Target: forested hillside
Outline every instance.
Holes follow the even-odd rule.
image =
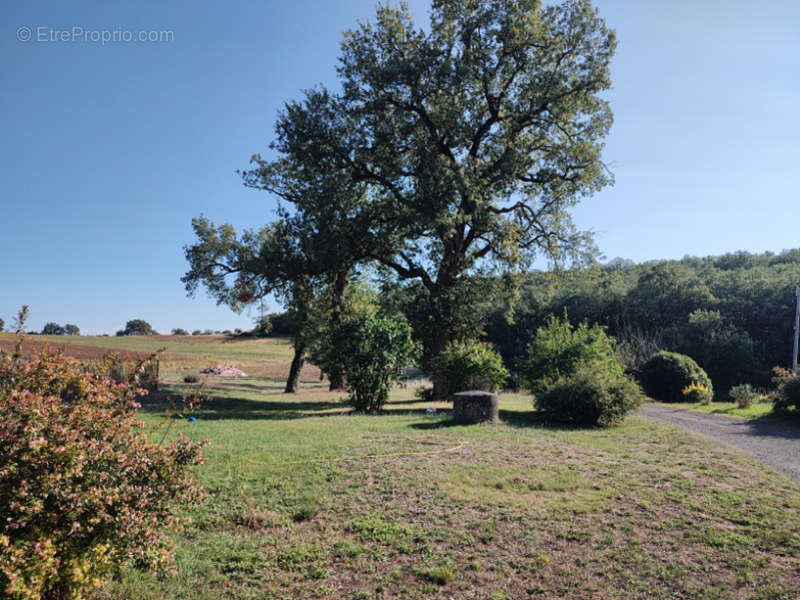
[[[570,321],[602,324],[616,337],[629,365],[634,367],[657,347],[691,355],[711,376],[719,399],[726,399],[730,386],[746,382],[761,386],[769,384],[770,371],[775,365],[787,366],[791,359],[795,288],[800,279],[800,248],[775,254],[739,252],[706,258],[689,257],[671,261],[656,261],[638,264],[618,258],[598,267],[562,272],[532,272],[523,284],[521,297],[512,324],[507,321],[504,308],[494,309],[486,329],[486,338],[497,346],[510,370],[514,371],[535,331],[550,316],[567,314]]]

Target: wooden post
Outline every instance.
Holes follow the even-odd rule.
[[[793,351],[792,362],[792,370],[797,374],[798,358],[798,336],[800,332],[800,285],[796,285],[796,290],[795,314],[794,327]]]

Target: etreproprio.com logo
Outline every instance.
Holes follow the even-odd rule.
[[[174,31],[161,29],[143,30],[133,30],[121,28],[107,29],[97,29],[75,26],[68,28],[59,28],[47,26],[38,26],[34,28],[26,26],[20,26],[16,32],[17,40],[23,42],[53,43],[76,42],[106,44],[115,43],[174,42]]]

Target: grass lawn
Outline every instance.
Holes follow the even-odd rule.
[[[453,426],[445,404],[416,403],[412,388],[396,389],[384,415],[352,416],[337,395],[309,376],[298,395],[282,395],[282,382],[270,377],[212,378],[205,384],[209,399],[196,411],[197,422],[173,419],[172,432],[211,440],[205,452],[209,462],[196,469],[209,494],[205,503],[191,512],[192,523],[174,536],[178,571],[167,578],[127,570],[91,597],[97,599],[318,598],[760,598],[796,598],[800,584],[800,487],[752,460],[685,431],[636,416],[610,430],[578,430],[543,426],[532,418],[528,396],[502,394],[500,425]],[[257,350],[235,356],[231,349],[243,348],[218,339],[176,341],[166,379],[176,390],[184,372],[208,360],[257,366]],[[252,340],[262,344],[264,363],[288,362],[289,346],[272,340]],[[99,338],[98,346],[150,343],[146,339]],[[150,405],[143,408],[144,419],[155,423],[165,407]],[[206,343],[206,350],[186,346]]]
[[[749,459],[674,428],[636,416],[612,430],[575,430],[543,427],[530,420],[528,397],[502,395],[502,425],[452,426],[446,413],[426,414],[427,404],[413,403],[411,389],[397,390],[384,416],[349,416],[336,395],[310,385],[293,398],[280,393],[279,383],[245,378],[213,387],[214,397],[197,412],[197,423],[175,422],[185,434],[209,439],[208,463],[197,470],[209,492],[207,503],[193,512],[191,525],[176,538],[178,575],[164,579],[129,571],[95,596],[99,598],[740,598],[795,598],[800,585],[800,488]],[[159,411],[149,406],[149,419]]]
[[[752,405],[746,408],[739,408],[735,402],[713,402],[706,405],[698,403],[657,403],[661,406],[669,408],[674,408],[709,414],[717,414],[743,418],[746,419],[756,419],[769,418],[772,414],[772,404],[769,402],[763,402]]]

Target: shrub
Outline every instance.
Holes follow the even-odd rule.
[[[448,394],[469,390],[480,390],[495,391],[502,387],[509,375],[499,354],[487,343],[473,342],[453,342],[434,360],[433,369],[442,375],[446,382]]]
[[[615,351],[615,340],[607,335],[603,327],[596,325],[590,326],[585,322],[574,328],[566,318],[560,319],[551,316],[545,326],[538,329],[534,338],[527,351],[527,356],[522,365],[521,377],[525,385],[535,393],[543,392],[551,384],[575,373],[581,368],[591,363],[596,370],[619,376],[624,375],[624,368]]]
[[[619,423],[627,413],[636,408],[643,402],[644,396],[638,385],[626,376],[606,371],[583,367],[572,374],[564,377],[551,384],[541,393],[535,397],[535,406],[544,417],[553,421],[573,424],[606,427]]]
[[[730,397],[734,400],[739,408],[746,408],[760,401],[760,394],[749,384],[743,384],[732,387],[729,393]]]
[[[738,329],[721,315],[719,311],[699,309],[691,313],[686,321],[671,327],[663,333],[668,347],[692,357],[706,372],[713,382],[718,397],[724,400],[733,386],[753,379],[755,375],[752,370],[757,361],[752,338],[745,332]]]
[[[682,389],[682,394],[685,401],[692,403],[710,404],[713,399],[713,394],[707,386],[701,383],[693,382]]]
[[[137,391],[130,383],[116,384],[105,376],[106,364],[87,367],[58,353],[45,352],[24,363],[7,355],[0,356],[0,504],[3,508],[3,518],[0,522],[0,588],[10,598],[78,598],[125,562],[137,567],[168,567],[171,561],[167,532],[179,523],[178,508],[196,503],[201,490],[190,474],[190,467],[200,462],[201,444],[182,437],[167,445],[156,444],[135,416]]]
[[[171,334],[174,335],[179,335],[184,336],[189,335],[188,331],[182,328],[174,328],[176,329],[172,329]]]
[[[183,377],[184,384],[185,383],[191,384],[200,382],[199,381],[199,377],[196,375],[190,374]]]
[[[639,374],[641,383],[645,393],[653,399],[665,402],[684,402],[683,389],[694,383],[701,384],[706,387],[713,396],[713,384],[705,372],[693,359],[688,356],[672,352],[662,351],[653,355],[642,367]]]
[[[391,385],[402,378],[403,369],[414,357],[416,348],[412,340],[412,330],[403,316],[392,317],[366,314],[361,314],[345,318],[333,334],[336,347],[340,349],[343,369],[346,375],[346,387],[351,405],[359,412],[374,412],[380,410],[387,399]]]
[[[793,371],[776,366],[773,370],[773,382],[777,388],[773,396],[773,410],[776,412],[787,412],[800,410],[800,378]]]

